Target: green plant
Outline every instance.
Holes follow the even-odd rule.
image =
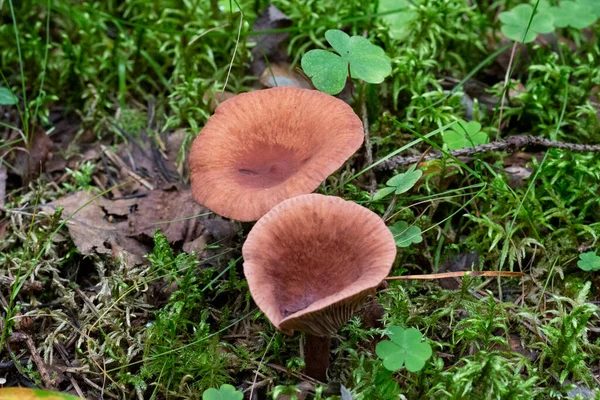
[[[243,393],[236,390],[234,386],[227,384],[222,384],[219,389],[211,388],[205,391],[202,396],[202,400],[243,400]]]
[[[374,201],[382,199],[393,193],[396,195],[402,194],[412,189],[419,180],[423,174],[422,170],[416,168],[416,164],[409,168],[406,172],[398,174],[387,181],[386,186],[374,194],[373,199]]]
[[[431,357],[432,353],[431,347],[428,343],[424,342],[421,334],[417,329],[413,328],[406,329],[396,326],[388,326],[387,333],[391,341],[382,341],[377,344],[376,349],[376,354],[383,360],[383,364],[389,371],[396,371],[400,369],[404,366],[409,372],[416,372],[421,370],[424,366],[426,361]]]
[[[580,1],[572,1],[562,0],[559,6],[548,8],[554,19],[554,26],[558,28],[572,27],[578,29],[582,29],[592,24],[596,21],[597,17],[593,8],[585,3]]]
[[[13,105],[17,104],[18,100],[16,96],[10,91],[10,89],[4,87],[0,87],[0,105]]]
[[[389,228],[393,235],[397,246],[402,248],[407,247],[414,243],[421,243],[423,239],[420,228],[416,226],[411,226],[405,221],[399,221]]]
[[[585,271],[600,271],[600,256],[597,255],[596,252],[590,252],[592,251],[580,254],[579,259],[577,263],[578,267]]]
[[[349,74],[351,78],[357,78],[369,83],[381,83],[391,72],[390,60],[381,47],[374,45],[362,36],[350,36],[341,30],[328,30],[325,34],[325,38],[338,54],[324,50],[311,50],[304,55],[301,62],[304,72],[311,77],[316,88],[330,94],[337,94],[343,90]]]
[[[528,43],[534,41],[538,34],[543,34],[552,32],[555,28],[553,24],[553,16],[547,11],[543,9],[537,9],[534,15],[534,7],[528,4],[521,4],[508,11],[502,12],[498,17],[503,24],[501,29],[503,34],[510,39],[519,42]]]
[[[393,39],[400,40],[406,39],[410,33],[411,24],[418,16],[417,12],[408,0],[380,0],[378,11],[382,14],[386,14],[382,18],[385,23],[389,26],[389,34]]]
[[[469,147],[473,147],[478,145],[487,143],[489,141],[489,137],[485,132],[481,131],[481,123],[474,121],[467,122],[463,120],[460,120],[448,130],[443,133],[443,139],[444,143],[448,148],[450,150],[454,150]]]

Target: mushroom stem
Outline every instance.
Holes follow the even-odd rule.
[[[305,363],[306,365],[305,374],[320,381],[325,382],[327,369],[329,368],[329,361],[331,336],[321,337],[312,335],[307,333],[305,336]]]

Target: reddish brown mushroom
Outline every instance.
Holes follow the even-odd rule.
[[[357,307],[388,275],[396,254],[396,245],[392,234],[378,215],[363,207],[337,197],[310,194],[296,197],[282,202],[260,219],[250,232],[243,247],[244,269],[251,294],[256,303],[277,329],[290,335],[297,330],[307,333],[306,359],[307,374],[323,380],[328,363],[330,335],[346,322]]]
[[[192,145],[190,157],[191,182],[194,199],[217,214],[242,221],[257,220],[277,204],[286,199],[315,190],[323,180],[341,166],[363,143],[363,131],[361,122],[350,106],[336,98],[318,91],[288,87],[277,87],[238,95],[220,104]]]

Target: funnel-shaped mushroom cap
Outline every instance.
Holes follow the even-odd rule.
[[[396,245],[392,234],[381,219],[368,209],[337,197],[310,194],[300,196],[284,201],[276,206],[256,223],[243,246],[244,270],[252,297],[276,328],[288,334],[298,330],[318,336],[326,336],[333,333],[348,320],[354,310],[388,275],[396,255]]]
[[[194,199],[217,214],[242,221],[257,220],[277,204],[286,199],[315,190],[323,180],[341,166],[363,143],[363,131],[361,122],[350,106],[336,98],[318,91],[288,87],[277,87],[238,95],[220,104],[194,142],[190,154],[191,183]]]

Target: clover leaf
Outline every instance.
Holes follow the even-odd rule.
[[[464,120],[460,120],[447,131],[443,132],[443,140],[449,150],[453,150],[480,145],[488,142],[489,138],[486,133],[481,131],[481,124],[475,121],[465,122]]]
[[[416,163],[404,173],[399,174],[393,177],[386,182],[387,187],[380,189],[372,198],[376,201],[382,199],[392,193],[396,193],[394,194],[397,195],[404,193],[408,191],[416,184],[423,174],[422,170],[416,170]]]
[[[384,15],[382,19],[389,27],[389,34],[394,39],[401,40],[406,39],[410,32],[410,23],[418,18],[418,13],[411,7],[411,3],[407,0],[380,0],[378,11]]]
[[[592,24],[596,21],[597,17],[594,10],[589,6],[581,2],[570,1],[561,1],[560,6],[556,7],[550,7],[549,10],[554,19],[554,25],[559,28],[570,27],[582,29]]]
[[[352,78],[357,78],[369,83],[381,83],[391,72],[391,59],[387,56],[382,48],[371,43],[365,38],[361,36],[349,36],[343,31],[332,29],[325,32],[325,37],[329,43],[338,54],[324,50],[312,50],[306,53],[301,60],[301,64],[304,71],[312,80],[316,88],[329,94],[335,95],[342,91],[345,85],[349,71]]]
[[[582,270],[587,271],[600,271],[600,256],[596,255],[596,252],[591,252],[582,253],[579,258],[581,259],[576,263]]]
[[[17,104],[18,99],[17,98],[10,90],[10,89],[4,87],[0,87],[0,105],[13,105]]]
[[[416,372],[420,370],[424,367],[425,363],[432,355],[432,347],[427,343],[422,341],[422,335],[417,329],[413,328],[404,329],[397,326],[390,326],[388,329],[388,335],[391,341],[382,341],[377,344],[376,349],[376,353],[383,361],[384,367],[390,371],[396,371],[401,369],[403,365],[409,372]]]
[[[211,388],[205,391],[202,396],[202,400],[243,400],[243,393],[236,390],[234,386],[227,384],[223,384],[219,389]]]
[[[402,248],[410,246],[413,243],[418,243],[422,242],[422,233],[420,228],[416,226],[409,226],[406,221],[399,221],[389,228],[393,235],[397,246]]]
[[[593,11],[597,18],[599,18],[600,16],[600,1],[596,0],[578,0],[578,3],[585,6],[589,7]]]
[[[509,11],[500,13],[499,18],[503,24],[501,30],[504,35],[510,39],[519,42],[528,43],[534,41],[538,34],[550,33],[554,31],[553,18],[552,14],[546,9],[538,9],[532,19],[531,18],[534,8],[529,4],[520,4]],[[531,19],[531,24],[529,23]]]

